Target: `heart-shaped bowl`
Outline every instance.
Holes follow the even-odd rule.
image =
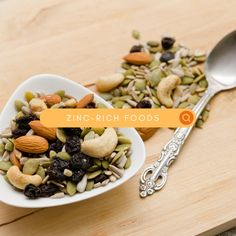
[[[128,180],[135,175],[144,163],[145,159],[145,147],[143,142],[136,130],[133,128],[120,128],[121,132],[132,140],[132,153],[131,158],[132,164],[125,172],[123,177],[112,183],[112,182],[105,186],[93,189],[90,191],[86,191],[82,193],[77,193],[72,197],[67,195],[63,198],[58,199],[48,198],[40,198],[32,200],[27,198],[23,193],[16,190],[7,183],[3,176],[0,175],[0,200],[5,203],[14,206],[28,208],[36,208],[49,207],[69,204],[91,198],[111,190],[126,182]],[[93,92],[77,83],[57,75],[47,74],[41,74],[32,77],[22,83],[11,96],[2,111],[0,117],[0,131],[3,131],[7,127],[9,127],[10,121],[16,114],[14,106],[14,101],[17,99],[23,99],[25,91],[38,91],[46,93],[51,93],[61,89],[65,90],[68,94],[72,95],[78,99],[82,98],[85,95]],[[105,104],[107,107],[112,108],[107,102],[97,95],[94,94],[95,101]],[[127,188],[129,187],[127,183]]]

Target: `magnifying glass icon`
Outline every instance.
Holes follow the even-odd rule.
[[[180,113],[179,119],[181,123],[185,125],[189,125],[193,122],[194,118],[194,116],[192,112],[190,111],[184,111]]]

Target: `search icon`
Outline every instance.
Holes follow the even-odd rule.
[[[192,112],[190,111],[184,111],[180,113],[179,119],[181,123],[185,125],[189,125],[192,124],[193,120],[194,122],[194,116]]]

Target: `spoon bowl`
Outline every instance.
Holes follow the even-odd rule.
[[[220,41],[217,44],[211,52],[208,57],[207,61],[205,65],[205,69],[206,77],[209,82],[209,86],[216,84],[217,84],[218,91],[219,90],[223,90],[230,89],[236,87],[236,30],[227,35]]]

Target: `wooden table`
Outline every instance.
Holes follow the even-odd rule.
[[[236,21],[235,13],[236,9],[236,1],[232,0],[194,0],[188,1],[174,0],[170,1],[142,0],[135,1],[129,0],[112,1],[106,0],[75,0],[71,1],[61,0],[43,0],[39,1],[25,0],[6,0],[0,2],[0,102],[1,109],[16,87],[29,76],[40,73],[56,73],[67,77],[83,84],[95,81],[99,76],[112,73],[121,62],[121,58],[134,42],[129,33],[134,29],[140,30],[144,40],[151,39],[159,39],[162,34],[170,34],[191,47],[210,50],[219,39],[229,32],[235,29]],[[138,193],[139,179],[141,171],[131,180],[115,190],[89,200],[65,206],[46,209],[22,209],[0,204],[0,235],[25,235],[86,235],[100,236],[107,235],[175,235],[179,236],[200,234],[209,235],[228,229],[236,224],[236,133],[236,90],[218,95],[212,102],[212,108],[209,120],[202,130],[195,129],[180,155],[177,162],[171,168],[168,183],[162,191],[144,200],[140,199]],[[153,162],[156,158],[162,147],[171,136],[172,131],[167,129],[160,129],[152,138],[145,143],[148,157],[145,166]]]

